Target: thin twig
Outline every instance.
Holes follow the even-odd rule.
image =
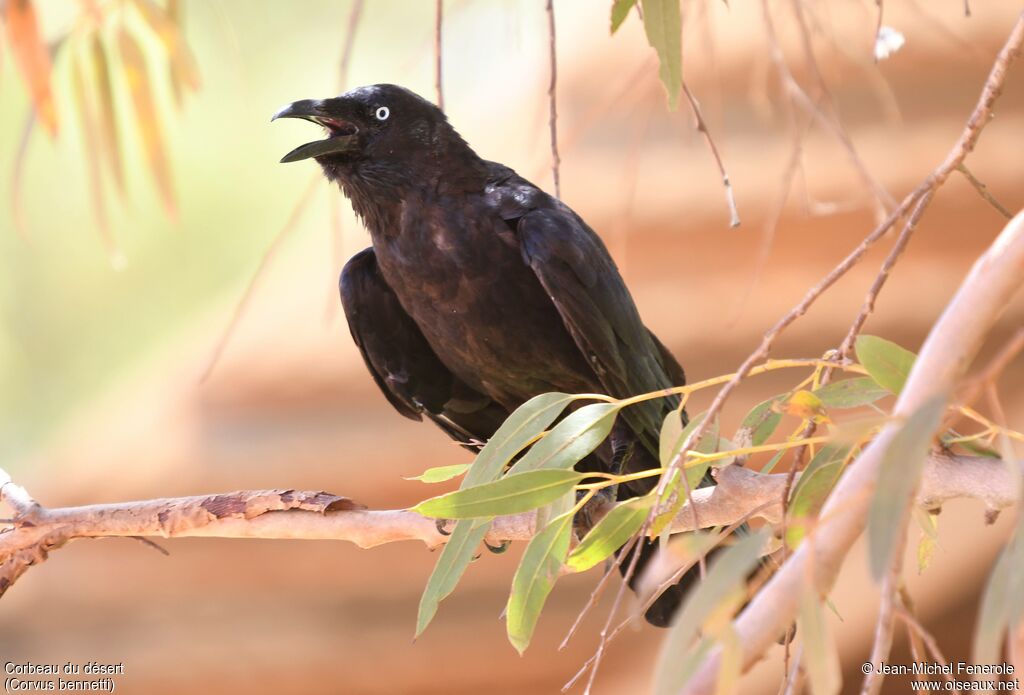
[[[919,621],[908,608],[897,604],[894,609],[896,616],[900,618],[906,625],[908,629],[914,631],[921,639],[933,660],[944,667],[948,665],[948,662],[941,651],[934,637]],[[944,673],[945,680],[953,680],[951,675]]]
[[[798,105],[827,129],[845,150],[850,161],[867,188],[873,193],[878,203],[878,217],[881,218],[886,209],[895,205],[892,197],[878,181],[870,173],[858,154],[849,136],[839,120],[833,101],[818,67],[810,43],[809,35],[799,2],[793,2],[793,11],[798,24],[806,58],[812,73],[816,78],[817,90],[830,106],[831,115],[827,115],[807,93],[795,78],[786,61],[780,45],[766,0],[762,0],[762,13],[767,36],[769,40],[770,56],[777,69],[787,91]]]
[[[874,57],[875,63],[879,62],[878,54],[876,48],[880,39],[883,20],[884,9],[883,0],[875,0],[878,10],[876,28],[874,36],[874,41],[871,52]]]
[[[718,545],[732,534],[737,528],[777,503],[772,501],[758,505],[735,521],[727,528],[719,534],[717,541],[702,550],[697,557],[684,564],[657,586],[639,608],[621,622],[612,632],[607,639],[607,643],[611,643],[621,632],[635,620],[637,616],[642,615],[647,611],[667,588],[675,584],[689,571],[696,565],[707,557]],[[561,690],[565,692],[577,682],[597,658],[596,653],[586,661],[571,679],[564,684]]]
[[[972,404],[989,384],[993,383],[996,379],[1024,348],[1024,327],[1019,327],[997,354],[978,374],[970,379],[963,387],[957,401],[957,405],[966,406]]]
[[[18,142],[14,162],[10,192],[11,200],[11,208],[14,228],[23,241],[30,242],[31,238],[24,218],[23,199],[21,188],[24,177],[24,167],[27,160],[27,156],[32,134],[37,120],[34,109],[30,108],[27,113]]]
[[[741,365],[732,378],[716,395],[703,420],[690,434],[677,455],[659,481],[658,494],[662,493],[672,470],[680,465],[693,446],[706,432],[710,422],[718,415],[731,394],[754,366],[768,355],[775,340],[785,329],[805,313],[818,298],[862,259],[869,249],[890,230],[897,221],[912,208],[922,196],[939,188],[956,168],[974,148],[981,133],[989,121],[993,106],[1002,90],[1010,64],[1019,56],[1024,37],[1024,13],[1022,13],[991,69],[975,108],[968,120],[960,137],[950,150],[944,162],[913,191],[852,251],[820,281],[806,293],[803,299],[766,332],[761,343]]]
[[[557,62],[555,16],[553,5],[553,0],[547,0],[546,4],[549,32],[549,51],[550,79],[548,92],[549,98],[549,121],[552,162],[552,172],[556,199],[561,198],[560,187],[560,158],[558,149],[557,128],[557,100],[556,96],[557,78]]]
[[[800,670],[803,652],[803,643],[797,649],[790,665],[785,672],[785,679],[782,685],[781,695],[792,695],[799,692]],[[788,633],[786,642],[787,648],[791,641]]]
[[[350,63],[356,35],[364,5],[364,0],[354,0],[349,13],[341,60],[339,65],[338,82],[340,90],[344,90],[347,85],[348,81]]]
[[[734,228],[740,226],[741,221],[739,215],[732,186],[717,147],[703,117],[699,104],[684,80],[681,80],[681,87],[689,103],[696,122],[695,126],[704,138],[717,164],[725,190],[727,202],[730,214],[730,227]]]
[[[635,571],[643,546],[638,542],[630,555],[630,563],[617,592],[616,596],[604,625],[599,635],[599,643],[595,654],[586,686],[584,690],[584,695],[590,695],[593,685],[609,640],[609,630],[623,598],[629,579]]]
[[[736,311],[729,325],[735,325],[743,314],[752,293],[759,283],[770,256],[778,226],[791,193],[794,180],[799,169],[802,156],[802,143],[806,126],[799,125],[792,108],[792,100],[788,100],[790,104],[789,112],[792,120],[793,142],[789,158],[784,168],[778,192],[771,211],[763,228],[758,254],[743,295],[736,303]]]
[[[894,266],[906,248],[919,222],[935,193],[935,188],[924,193],[917,202],[913,210],[905,224],[897,240],[881,267],[866,295],[860,311],[852,323],[839,349],[839,358],[846,358],[851,355],[857,338],[868,317],[874,309],[878,295],[886,282]]]
[[[1013,214],[1009,211],[995,199],[989,191],[986,185],[974,176],[962,161],[957,168],[967,179],[978,192],[984,200],[991,204],[997,211],[1007,219],[1012,219]]]
[[[627,556],[634,545],[638,542],[638,538],[635,536],[617,552],[615,559],[607,564],[607,568],[601,579],[595,587],[590,596],[588,601],[580,611],[577,617],[559,646],[559,651],[564,650],[571,638],[576,632],[590,609],[594,607],[621,563],[623,558]]]
[[[898,587],[902,565],[902,542],[894,552],[891,565],[883,581],[881,591],[881,604],[876,624],[871,655],[868,661],[874,666],[886,662],[891,651],[895,624],[895,610],[898,599]],[[865,674],[860,695],[876,695],[880,692],[885,676],[874,668]]]
[[[199,379],[200,384],[206,382],[219,361],[228,342],[242,316],[255,289],[270,261],[277,253],[284,240],[297,228],[297,224],[321,178],[321,174],[318,170],[312,177],[300,199],[293,208],[284,225],[271,242],[261,258],[243,293],[237,302],[231,317],[223,330]]]
[[[443,81],[442,62],[442,46],[443,8],[444,0],[436,0],[435,19],[434,49],[435,69],[435,85],[437,105],[440,110],[444,111]]]

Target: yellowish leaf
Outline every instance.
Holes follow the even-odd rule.
[[[923,573],[931,563],[937,543],[938,533],[938,515],[923,510],[915,506],[912,510],[912,514],[920,527],[921,533],[917,551],[918,569],[919,574]]]
[[[197,63],[180,30],[180,26],[169,12],[179,13],[181,8],[168,6],[170,11],[166,11],[152,0],[134,0],[134,4],[145,21],[164,47],[170,65],[172,88],[180,92],[181,86],[195,92],[201,86]]]
[[[111,258],[116,258],[116,250],[109,229],[103,195],[102,178],[97,142],[97,119],[94,105],[86,89],[82,65],[78,55],[72,53],[71,64],[72,91],[78,116],[80,132],[83,142],[86,161],[88,185],[101,236]]]
[[[91,43],[91,55],[97,95],[97,114],[99,148],[110,171],[119,192],[124,193],[123,175],[118,140],[117,116],[115,112],[109,59],[100,34],[98,32],[93,35]]]
[[[830,422],[821,399],[813,393],[807,390],[798,390],[785,401],[772,403],[772,410],[818,423],[825,423]]]
[[[38,118],[51,136],[55,136],[58,129],[58,118],[51,85],[51,58],[47,47],[41,36],[35,10],[30,0],[7,0],[4,9],[4,21],[7,31],[8,42],[14,54],[15,62],[29,90],[32,102]]]
[[[169,165],[159,119],[150,85],[145,57],[137,42],[123,26],[118,33],[119,48],[122,60],[125,79],[130,92],[134,108],[136,124],[146,157],[166,210],[173,219],[176,215],[175,198]]]

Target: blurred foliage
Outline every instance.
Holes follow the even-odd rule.
[[[547,430],[571,400],[564,393],[538,395],[515,411],[469,466],[462,488],[421,502],[414,510],[428,517],[462,520],[436,567],[423,595],[417,634],[427,627],[441,600],[452,591],[473,556],[465,551],[464,541],[481,538],[493,517],[538,510],[539,530],[527,546],[513,581],[507,609],[508,640],[523,653],[563,565],[581,572],[609,559],[633,535],[642,531],[655,538],[675,516],[709,466],[720,467],[742,458],[810,449],[812,457],[788,497],[788,528],[783,542],[793,549],[805,539],[845,468],[891,418],[875,403],[899,394],[917,356],[883,337],[864,335],[856,341],[858,363],[844,364],[822,360],[771,360],[752,370],[751,375],[784,369],[811,369],[793,388],[753,407],[731,440],[718,435],[717,422],[697,445],[684,449],[685,441],[703,418],[698,415],[686,428],[665,426],[661,432],[659,468],[627,474],[574,472],[573,467],[607,438],[616,417],[627,406],[676,394],[685,402],[697,391],[720,385],[729,375],[629,398],[576,397],[603,401],[581,407]],[[868,531],[871,566],[877,580],[891,563],[902,516],[946,410],[946,396],[933,399],[899,425],[883,456],[880,481],[870,508]],[[682,665],[705,651],[709,639],[730,650],[732,634],[715,628],[740,606],[731,590],[769,547],[766,540],[737,532],[743,538],[710,569],[707,580],[688,599],[668,641],[672,653],[690,655],[658,677],[670,682],[672,693],[682,687],[687,671]],[[598,491],[643,478],[666,477],[665,488],[620,503],[592,528],[570,555],[570,521]],[[983,429],[966,439],[990,443],[998,436],[1024,439],[1022,434],[999,426],[966,406],[953,407]],[[833,648],[806,654],[818,680],[833,682],[838,661]],[[807,593],[800,620],[815,634],[824,628],[819,614],[821,601],[814,590]],[[729,574],[714,602],[701,595],[717,568]],[[822,386],[824,370],[838,369],[857,376]],[[797,425],[787,437],[774,436],[787,417]],[[669,472],[676,468],[701,474],[687,481]],[[825,434],[808,436],[810,424],[828,426]],[[881,413],[883,417],[863,419],[863,409]],[[947,432],[944,439],[949,447],[960,443]],[[680,422],[678,411],[672,411],[666,421]],[[554,502],[556,513],[542,513]],[[826,393],[830,407],[815,392]],[[700,618],[688,618],[700,606]]]

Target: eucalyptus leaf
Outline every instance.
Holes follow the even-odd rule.
[[[794,523],[787,525],[787,542],[792,548],[797,546],[806,533],[806,520],[818,514],[825,500],[837,482],[842,471],[843,463],[851,447],[840,444],[827,444],[817,452],[801,475],[791,494],[788,512]]]
[[[454,519],[479,518],[515,514],[532,510],[554,501],[575,486],[586,475],[572,470],[547,469],[507,475],[500,480],[430,498],[415,506],[412,510],[424,516],[435,518]]]
[[[625,20],[636,3],[636,0],[615,0],[612,6],[611,13],[611,24],[610,33],[614,34]]]
[[[735,438],[741,442],[745,442],[745,436],[749,438],[750,445],[758,446],[764,443],[775,431],[782,419],[782,414],[773,408],[773,404],[786,399],[786,394],[770,398],[760,403],[750,410],[743,420]]]
[[[543,606],[556,581],[567,554],[572,530],[573,514],[567,513],[556,518],[532,538],[527,546],[513,579],[511,592],[507,606],[507,633],[510,641],[520,654],[524,652],[530,641]]]
[[[856,339],[855,348],[857,359],[867,370],[876,383],[894,394],[899,394],[916,359],[915,354],[892,342],[876,336],[862,335]]]
[[[721,602],[729,600],[737,586],[741,584],[758,563],[761,551],[767,537],[767,532],[763,529],[739,538],[735,544],[726,548],[712,559],[705,578],[689,592],[663,644],[657,669],[655,693],[675,693],[682,690],[693,670],[688,659],[679,659],[680,655],[690,652],[691,648],[701,649],[701,645],[695,645],[703,624],[716,610]]]
[[[611,555],[639,530],[643,524],[654,501],[653,493],[648,495],[619,503],[594,526],[570,554],[565,564],[572,570],[578,572],[585,571],[593,567]]]
[[[541,434],[562,412],[575,397],[564,393],[553,392],[539,395],[529,400],[514,411],[499,428],[476,457],[462,484],[463,489],[469,487],[492,481],[499,477],[508,462],[520,452],[527,444]]]
[[[539,395],[531,399],[518,408],[507,418],[474,459],[461,484],[461,488],[465,489],[495,480],[505,468],[506,464],[530,442],[542,433],[576,397],[568,394],[554,392]],[[420,635],[435,615],[440,601],[453,591],[490,527],[490,519],[475,519],[458,522],[441,553],[421,597],[416,628],[416,636]]]
[[[897,539],[904,531],[903,518],[921,474],[933,436],[937,430],[947,399],[944,393],[931,398],[907,418],[906,422],[893,435],[883,455],[875,493],[870,506],[867,529],[869,556],[872,575],[877,581],[885,575],[897,543]]]
[[[833,695],[839,692],[842,682],[838,652],[826,623],[821,603],[813,586],[806,586],[801,589],[797,630],[803,637],[804,656],[810,689],[813,695]]]
[[[882,387],[871,377],[865,376],[830,383],[821,387],[813,392],[826,408],[837,409],[855,408],[873,403],[890,394],[889,390]]]
[[[668,522],[674,518],[687,500],[686,487],[682,487],[682,478],[674,472],[658,505],[659,512],[652,523],[650,533],[652,537],[660,535],[667,526]],[[669,446],[664,439],[667,428],[671,437],[672,425],[663,425],[662,432],[663,437],[660,448],[662,453],[661,464],[666,468],[678,457],[683,443],[690,436],[691,432],[703,422],[706,413],[701,413],[696,416],[675,437],[675,441]],[[686,477],[686,483],[691,491],[698,487],[710,466],[710,462],[698,462],[687,467],[682,472]],[[716,420],[693,449],[700,453],[712,453],[718,440],[718,424]],[[666,419],[676,417],[674,412],[668,415]],[[672,506],[666,506],[670,501]]]
[[[445,466],[435,467],[428,469],[418,476],[404,478],[407,480],[428,483],[437,483],[446,481],[461,475],[470,468],[471,464],[457,464]]]
[[[1015,528],[1010,540],[1000,553],[986,584],[982,599],[974,638],[973,659],[976,664],[991,664],[1000,662],[1000,647],[1008,628],[1019,625],[1024,621],[1024,515],[1018,514]],[[1020,467],[1008,438],[1003,434],[1001,442],[1002,457],[1011,471],[1017,472],[1018,486],[1020,482]]]
[[[472,519],[458,522],[444,547],[428,581],[419,605],[415,636],[418,637],[427,627],[436,613],[439,603],[453,591],[490,527],[490,519]]]
[[[528,452],[511,467],[509,474],[546,469],[569,469],[599,446],[608,436],[614,424],[616,416],[621,407],[616,403],[595,403],[581,407],[567,416],[530,448]]]
[[[682,54],[680,0],[641,0],[644,27],[649,43],[655,50],[659,59],[659,75],[667,93],[669,109],[675,111],[681,89],[681,72]]]

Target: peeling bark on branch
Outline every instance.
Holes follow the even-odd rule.
[[[189,537],[345,540],[364,548],[400,541],[417,540],[434,549],[447,541],[438,530],[436,521],[408,510],[370,510],[348,498],[321,491],[265,490],[48,509],[39,504],[0,470],[0,499],[16,512],[12,525],[0,532],[0,596],[32,565],[45,561],[49,552],[76,538],[101,537],[185,538]],[[785,490],[787,473],[762,475],[734,464],[718,471],[718,485],[693,491],[693,506],[686,502],[670,528],[678,532],[733,524],[760,507],[755,515],[775,525],[781,521],[781,498]],[[974,498],[983,501],[989,514],[1012,505],[1017,501],[1016,481],[1002,461],[981,457],[952,456],[935,453],[927,466],[918,501],[923,508],[932,509],[953,498]],[[506,540],[528,540],[536,533],[534,512],[496,518],[486,539],[494,546]],[[594,523],[608,511],[608,506],[591,511]]]

